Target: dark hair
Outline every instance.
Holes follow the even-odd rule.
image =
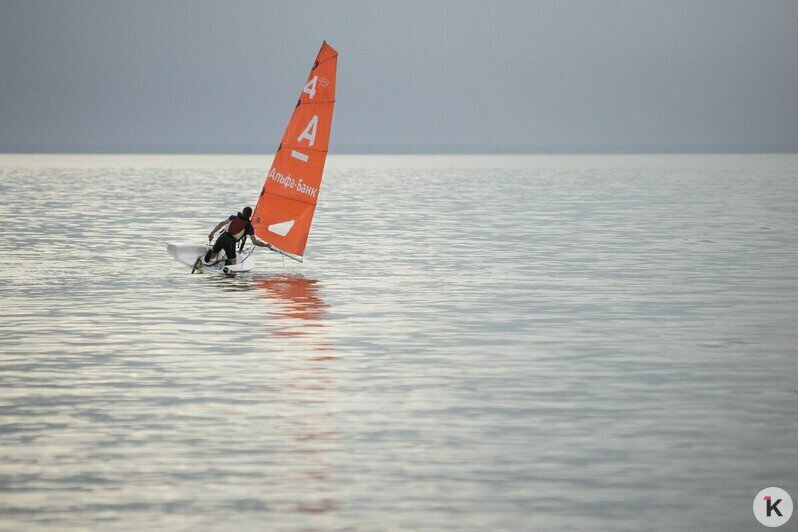
[[[247,206],[248,207],[244,207],[242,211],[243,216],[248,219],[250,218],[252,214],[252,210],[251,207]]]

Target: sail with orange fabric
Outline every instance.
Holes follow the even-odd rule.
[[[252,217],[252,223],[257,237],[271,244],[275,250],[301,262],[305,249],[320,191],[324,166],[328,150],[335,96],[337,58],[338,54],[325,40],[315,60],[279,146]]]
[[[254,236],[262,242],[268,243],[271,250],[298,261],[302,262],[321,187],[323,172],[328,150],[335,97],[337,58],[338,52],[324,41],[318,53],[298,99],[262,188],[251,220]],[[225,273],[238,273],[250,271],[254,268],[253,246],[244,249],[243,242],[234,261],[226,260],[223,250],[211,265],[202,260],[210,245],[170,244],[166,247],[175,259],[197,271],[211,271]]]

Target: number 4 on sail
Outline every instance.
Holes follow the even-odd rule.
[[[270,244],[272,250],[298,261],[302,262],[309,233],[319,194],[323,172],[328,150],[335,97],[337,59],[338,53],[325,41],[317,55],[285,131],[259,196],[251,221],[256,237]],[[254,268],[253,247],[243,253],[244,260],[235,265],[209,266],[197,260],[207,250],[206,246],[190,244],[168,244],[168,250],[177,260],[194,269],[232,273],[248,271]]]

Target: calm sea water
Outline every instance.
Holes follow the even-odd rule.
[[[9,530],[66,529],[121,530],[254,530],[275,529],[752,530],[758,527],[751,510],[754,494],[776,485],[798,496],[798,156],[331,156],[303,266],[262,251],[254,274],[232,278],[193,274],[166,254],[166,241],[203,241],[215,223],[256,199],[272,157],[132,157],[0,156],[0,239],[5,260],[0,283],[0,529]]]

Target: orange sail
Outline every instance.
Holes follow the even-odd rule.
[[[286,129],[268,174],[252,217],[254,229],[257,236],[290,257],[301,261],[305,248],[319,194],[325,160],[327,155],[335,97],[337,51],[324,42],[317,56]]]

